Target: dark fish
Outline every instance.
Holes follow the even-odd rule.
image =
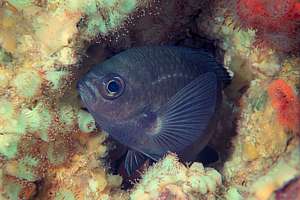
[[[125,167],[129,175],[137,169],[149,158],[156,161],[164,156],[168,151],[177,153],[184,161],[193,160],[209,141],[211,135],[208,129],[212,126],[217,109],[221,102],[222,90],[230,81],[231,77],[224,67],[217,62],[211,54],[203,50],[169,46],[153,46],[129,49],[116,55],[102,63],[95,66],[78,82],[78,90],[83,102],[98,124],[115,139],[129,148],[125,161]]]

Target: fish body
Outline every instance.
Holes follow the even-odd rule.
[[[208,142],[211,136],[208,130],[212,125],[221,101],[222,88],[230,82],[231,77],[224,67],[217,62],[213,56],[205,50],[171,46],[149,46],[128,49],[93,67],[78,83],[78,90],[84,104],[99,125],[115,139],[129,148],[125,161],[125,168],[129,174],[140,167],[143,162],[149,158],[156,161],[161,158],[169,151],[177,153],[185,160],[191,160]]]

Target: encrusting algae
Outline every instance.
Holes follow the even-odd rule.
[[[2,0],[0,4],[0,199],[7,200],[32,199],[75,200],[80,199],[98,200],[154,199],[158,200],[175,199],[189,200],[194,199],[246,199],[255,200],[280,199],[298,197],[300,170],[299,140],[300,114],[299,106],[300,70],[300,62],[296,52],[299,41],[296,28],[299,20],[299,1],[276,1],[280,6],[268,5],[265,0],[246,1],[213,1],[208,4],[191,0],[163,2],[146,0],[93,0],[83,1],[61,0],[36,1],[30,0]],[[187,164],[180,163],[172,153],[144,171],[131,190],[121,190],[122,176],[112,175],[107,164],[107,158],[110,147],[105,141],[107,135],[96,128],[96,123],[90,114],[81,108],[74,84],[82,74],[80,65],[84,62],[87,45],[99,39],[104,43],[103,49],[110,45],[112,53],[139,44],[168,43],[178,37],[177,42],[196,33],[215,41],[224,53],[223,63],[234,73],[233,83],[225,91],[225,104],[231,106],[235,127],[229,131],[223,131],[212,140],[212,144],[225,142],[215,140],[229,134],[230,149],[225,149],[226,157],[209,167],[205,166],[198,162]],[[152,6],[158,10],[147,16],[145,9]],[[286,44],[278,43],[277,38],[286,39]],[[260,6],[258,12],[251,12],[256,9],[253,2]],[[269,18],[265,18],[264,13],[270,13]],[[250,11],[252,16],[244,17]],[[268,19],[276,13],[275,19]]]

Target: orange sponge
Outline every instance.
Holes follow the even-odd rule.
[[[280,124],[289,129],[299,133],[300,129],[300,101],[295,93],[291,87],[283,80],[279,79],[274,81],[269,85],[268,92],[268,94],[271,99],[271,103],[273,107],[277,112],[277,117]]]

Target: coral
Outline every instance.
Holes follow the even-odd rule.
[[[252,193],[255,198],[260,200],[269,199],[273,192],[274,192],[282,186],[287,183],[291,180],[298,176],[299,176],[300,172],[299,166],[300,160],[300,151],[299,147],[286,155],[276,162],[267,173],[263,176],[258,177],[253,184],[249,187],[250,189],[250,193]]]
[[[6,158],[9,159],[14,158],[18,152],[18,145],[20,142],[20,137],[18,135],[8,134],[3,134],[5,135],[0,135],[0,154]]]
[[[48,141],[48,130],[52,121],[52,116],[46,106],[41,103],[39,103],[32,109],[30,109],[26,108],[22,109],[21,113],[24,117],[25,119],[26,127],[27,131],[32,133],[37,132],[39,133],[39,136],[42,140],[47,141]]]
[[[34,0],[6,0],[0,2],[0,199],[122,199],[254,199],[266,199],[273,196],[286,194],[290,191],[294,191],[298,184],[291,181],[299,176],[299,137],[294,134],[298,122],[292,116],[297,116],[297,102],[296,97],[299,93],[299,59],[280,57],[271,49],[256,49],[258,43],[285,51],[293,51],[298,48],[299,3],[293,0],[268,2],[264,0],[214,1],[177,0],[167,1],[133,0],[89,0],[85,1],[57,0],[40,1]],[[130,192],[121,190],[122,177],[115,175],[111,175],[106,165],[109,146],[104,142],[107,136],[96,128],[95,120],[81,108],[74,82],[93,64],[101,61],[111,53],[138,45],[175,43],[182,44],[183,39],[193,37],[194,34],[207,37],[217,42],[224,52],[224,57],[221,61],[234,72],[234,81],[226,91],[224,104],[230,107],[228,114],[221,112],[225,123],[237,124],[237,129],[223,130],[220,122],[217,127],[218,133],[211,143],[220,150],[221,160],[211,168],[197,162],[190,165],[185,165],[179,162],[174,155],[170,155],[145,171],[141,178]],[[96,42],[100,49],[95,59],[88,55],[86,50],[91,41]],[[238,9],[230,9],[232,18],[227,17],[228,9],[224,7],[224,3]],[[228,122],[229,113],[236,122]],[[286,94],[284,98],[278,98],[277,94]],[[232,137],[223,142],[226,134]],[[226,142],[226,148],[222,149],[222,144]],[[144,12],[147,6],[149,13]],[[238,25],[243,29],[235,29]],[[284,44],[278,39],[284,39]]]
[[[276,80],[275,80],[269,85],[268,89],[268,93],[271,98],[271,101],[272,105],[277,112],[278,121],[284,126],[291,130],[295,132],[299,132],[300,122],[300,102],[297,96],[293,90],[284,80],[280,79]]]
[[[262,46],[266,46],[280,50],[288,52],[297,50],[299,45],[300,41],[297,36],[299,32],[299,28],[298,24],[300,20],[300,16],[299,3],[295,0],[279,0],[270,2],[265,0],[233,0],[231,12],[234,18],[239,25],[244,28],[255,29],[257,34],[256,33],[257,44]]]
[[[250,189],[251,187],[251,193],[255,193],[258,199],[266,199],[271,195],[273,191],[284,184],[286,180],[290,178],[286,172],[288,171],[292,173],[292,177],[296,174],[298,169],[291,170],[296,167],[283,166],[282,164],[287,162],[287,160],[298,163],[297,154],[298,149],[297,138],[290,134],[288,130],[277,121],[276,113],[274,106],[277,108],[282,107],[286,109],[293,104],[293,101],[297,101],[295,94],[289,84],[297,86],[299,84],[298,75],[294,68],[299,65],[297,60],[290,60],[283,64],[277,78],[285,79],[288,83],[279,84],[280,91],[284,91],[286,97],[278,96],[272,85],[272,78],[264,78],[252,80],[249,88],[243,97],[240,103],[242,107],[241,117],[239,121],[237,137],[232,141],[235,146],[230,159],[226,162],[223,170],[223,174],[226,180],[237,185],[241,184],[242,180],[247,182]],[[256,179],[264,174],[266,169],[270,168],[274,165],[274,159],[277,160],[279,157],[288,159],[281,162],[279,161],[276,162],[278,167],[274,169],[274,173],[271,173],[264,179],[269,181],[266,187],[262,187],[261,182]],[[291,151],[295,151],[294,156],[287,156]],[[297,113],[298,108],[294,107],[292,113]],[[279,167],[282,172],[282,176],[278,174]],[[275,88],[279,87],[277,81],[275,81]],[[250,187],[251,183],[254,185]],[[271,91],[271,97],[269,94]]]
[[[0,199],[31,199],[39,187],[35,182],[42,182],[46,185],[39,191],[44,195],[39,199],[78,199],[78,195],[82,195],[89,199],[110,198],[122,193],[121,191],[110,194],[111,189],[120,187],[121,178],[108,173],[105,166],[98,159],[107,155],[107,147],[102,144],[105,138],[95,126],[95,122],[91,115],[82,109],[73,83],[77,76],[78,67],[87,42],[94,39],[100,32],[103,36],[119,29],[129,16],[138,8],[146,6],[147,1],[137,0],[108,1],[100,0],[79,1],[61,0],[35,1],[31,0],[5,0],[0,3],[0,154],[1,185],[0,190]],[[73,187],[72,181],[81,179],[79,187]],[[85,188],[80,194],[81,186]],[[47,196],[53,192],[54,196]],[[97,132],[98,137],[94,137]],[[70,169],[69,173],[64,173]]]
[[[209,36],[210,39],[220,41],[220,47],[225,51],[224,56],[224,62],[234,73],[234,78],[232,83],[225,92],[228,97],[228,103],[233,111],[231,114],[235,115],[235,121],[233,123],[237,124],[237,129],[227,131],[222,129],[223,136],[234,132],[234,136],[230,141],[230,150],[226,149],[221,149],[222,153],[229,151],[227,157],[224,158],[225,163],[220,166],[220,171],[223,176],[223,181],[227,186],[227,192],[222,193],[222,197],[229,199],[257,199],[262,200],[271,198],[276,190],[280,189],[288,182],[299,174],[299,159],[298,155],[299,143],[299,139],[288,126],[283,126],[278,121],[278,115],[284,115],[284,118],[295,116],[299,107],[295,107],[299,92],[299,58],[289,57],[280,57],[274,50],[257,48],[256,44],[260,36],[259,28],[263,28],[260,23],[258,27],[249,27],[262,22],[253,18],[261,13],[260,12],[252,13],[243,22],[236,12],[236,7],[230,9],[228,6],[236,6],[237,2],[247,4],[251,8],[255,8],[260,1],[229,1],[234,3],[231,5],[226,1],[215,3],[209,19],[200,16],[197,22],[199,29]],[[269,96],[269,88],[273,81],[281,79],[286,87],[279,87],[294,98],[287,98],[288,102],[283,103],[285,98],[278,99],[273,89]],[[289,105],[284,108],[289,112],[289,106],[295,109],[290,113],[278,113],[274,105],[274,100],[281,105]],[[275,3],[287,3],[290,1],[263,1],[271,6]],[[287,123],[300,124],[293,120]],[[290,37],[287,42],[292,41],[298,43]],[[282,7],[278,6],[278,14]],[[214,141],[218,145],[222,144],[218,141]],[[265,23],[273,22],[267,19]],[[246,14],[250,10],[243,10]],[[221,120],[228,120],[227,116]],[[279,28],[275,23],[274,28]],[[242,27],[242,29],[237,29],[237,27]],[[275,35],[277,31],[273,31]]]
[[[47,190],[40,194],[40,197],[46,199],[105,199],[104,197],[109,195],[112,189],[119,192],[117,194],[124,197],[126,194],[117,189],[120,185],[122,180],[121,176],[107,174],[107,173],[97,158],[105,156],[107,148],[102,144],[106,137],[104,134],[100,134],[91,138],[87,135],[83,135],[80,141],[88,147],[75,155],[69,156],[69,165],[59,165],[63,162],[61,151],[62,145],[58,143],[55,148],[59,151],[54,155],[49,155],[50,162],[56,164],[57,168],[53,170],[53,176],[46,177],[46,179],[49,184]],[[51,190],[51,193],[47,192]]]
[[[225,196],[226,200],[242,200],[243,198],[243,197],[239,192],[237,188],[231,187],[230,187],[227,192]]]
[[[4,64],[2,65],[10,63],[12,61],[11,54],[10,54],[7,52],[0,46],[0,64]]]
[[[31,98],[39,94],[41,88],[42,80],[40,76],[36,70],[32,69],[24,69],[20,70],[12,81],[12,86],[14,86],[16,90],[16,93],[23,97],[27,98]]]
[[[221,174],[214,169],[210,168],[204,168],[201,163],[193,163],[190,167],[186,167],[181,163],[177,160],[176,155],[170,154],[146,171],[139,183],[136,184],[134,189],[131,195],[131,200],[140,199],[158,199],[162,200],[169,199],[204,199],[209,196],[214,196],[222,184],[222,179]]]
[[[11,74],[9,70],[4,69],[0,69],[0,93],[1,93],[5,92],[5,88],[7,88],[11,79]]]
[[[77,119],[78,117],[78,123],[79,129],[83,132],[88,133],[94,130],[95,130],[96,126],[95,125],[95,121],[91,115],[87,112],[82,110],[81,109],[78,113]]]

